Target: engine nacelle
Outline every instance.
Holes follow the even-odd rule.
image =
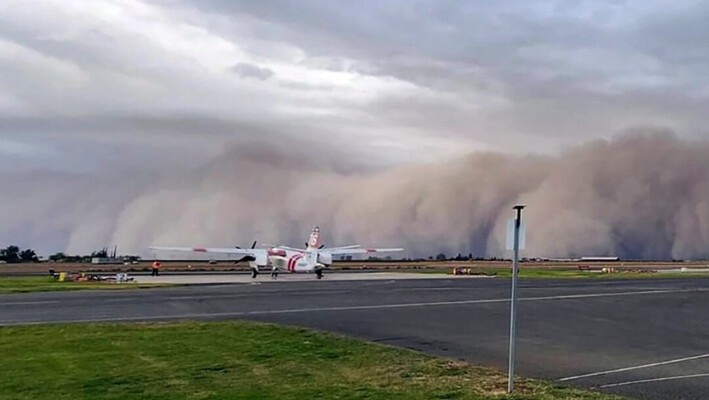
[[[332,254],[328,253],[318,253],[318,260],[317,258],[318,263],[323,264],[329,267],[332,263]]]

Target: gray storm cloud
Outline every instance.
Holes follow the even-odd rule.
[[[2,194],[0,238],[6,241],[19,234],[27,244],[34,240],[65,247],[68,252],[82,252],[114,243],[125,252],[144,254],[149,245],[198,245],[231,246],[252,241],[301,245],[312,224],[320,224],[327,245],[359,244],[407,247],[409,256],[426,256],[439,252],[495,256],[504,255],[505,221],[512,216],[512,204],[527,203],[528,241],[527,256],[551,256],[616,255],[627,258],[674,259],[709,257],[709,143],[681,140],[668,133],[636,132],[571,148],[557,156],[517,156],[494,153],[476,153],[447,163],[401,166],[374,173],[336,172],[337,158],[309,158],[309,146],[239,146],[210,163],[186,173],[156,177],[114,177],[101,184],[71,175],[34,177],[33,184],[17,185],[13,196]]]
[[[243,78],[252,78],[260,80],[266,80],[273,76],[273,71],[266,68],[262,68],[252,64],[244,63],[238,63],[231,69],[236,73]]]
[[[598,2],[538,1],[482,2],[432,0],[379,2],[168,0],[91,1],[80,7],[61,1],[24,0],[0,2],[0,231],[0,245],[14,243],[46,254],[56,251],[85,252],[116,243],[122,251],[146,255],[149,244],[234,246],[255,240],[300,245],[312,224],[321,224],[327,244],[402,245],[414,256],[427,256],[438,252],[504,256],[500,244],[512,203],[525,202],[530,229],[527,256],[611,255],[652,258],[707,258],[707,142],[706,111],[709,107],[709,86],[706,79],[709,2]],[[609,139],[615,133],[639,126],[665,127],[678,137],[646,130]],[[535,152],[546,156],[518,156]]]

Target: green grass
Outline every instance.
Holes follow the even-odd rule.
[[[68,281],[62,282],[56,281],[51,277],[0,277],[0,293],[19,293],[45,291],[85,290],[90,289],[111,289],[115,290],[124,289],[149,288],[155,287],[170,286],[166,284],[134,283],[117,284],[113,283],[87,282],[78,282]]]
[[[629,272],[605,273],[590,271],[571,270],[549,269],[530,269],[521,268],[518,276],[521,278],[558,278],[581,279],[623,279],[646,278],[681,278],[704,277],[709,277],[709,273],[704,273],[656,272]],[[474,272],[481,273],[493,274],[498,277],[508,278],[511,277],[511,268],[485,269],[477,269],[473,268]],[[411,270],[403,272],[439,274],[451,274],[452,268],[447,269],[427,270],[421,271]]]
[[[519,378],[517,386],[520,392],[512,396],[505,396],[506,378],[498,371],[427,356],[411,351],[366,343],[356,340],[308,330],[264,324],[241,322],[205,323],[184,322],[164,324],[116,324],[52,325],[0,328],[0,400],[49,398],[54,399],[211,399],[512,399],[540,400],[555,399],[604,400],[621,399],[615,396],[562,387],[541,381]]]

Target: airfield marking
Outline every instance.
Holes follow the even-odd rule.
[[[186,295],[170,296],[160,299],[166,301],[193,300],[207,300],[252,297],[276,293],[284,293],[283,291],[275,290],[265,290],[256,292],[245,292],[221,295]],[[523,298],[519,301],[548,300],[581,297],[600,297],[610,295],[627,295],[629,292],[605,292],[600,293],[573,295],[562,295],[542,297]],[[479,302],[500,302],[509,301],[509,299],[478,299],[476,300],[465,300],[444,302],[422,303],[404,303],[404,305],[416,306],[429,305],[465,304]],[[285,292],[292,296],[305,295],[346,293],[350,293],[355,291],[352,289],[326,289],[307,291],[301,290]],[[393,292],[414,291],[427,291],[470,290],[470,288],[446,287],[425,287],[423,288],[400,288],[392,289]],[[630,292],[630,294],[656,293],[692,290],[696,289],[668,289],[666,290],[655,290]],[[137,299],[130,297],[124,298],[104,300],[107,303],[115,303],[132,302]],[[399,306],[395,304],[391,306]]]
[[[52,304],[59,303],[61,302],[57,300],[53,300],[49,301],[50,300],[46,301],[32,301],[12,302],[8,302],[0,303],[0,307],[1,306],[26,305],[45,304]]]
[[[599,388],[610,388],[635,384],[649,383],[656,382],[675,380],[684,379],[704,377],[709,377],[709,373],[701,373],[703,374],[698,374],[675,376],[658,378],[639,380],[608,384],[599,386]]]
[[[616,373],[659,366],[688,361],[709,357],[709,353],[700,355],[670,360],[635,366],[611,370],[592,373],[574,376],[558,379],[559,382],[566,381],[575,380],[584,378]]]
[[[239,298],[244,297],[256,297],[257,295],[286,294],[290,296],[326,294],[339,294],[353,292],[350,288],[346,290],[328,290],[306,291],[290,291],[286,292],[280,291],[269,291],[247,292],[243,292],[235,294],[223,295],[193,295],[171,296],[164,298],[169,301],[178,300],[188,300],[211,299]]]
[[[397,280],[379,281],[375,280],[374,279],[372,283],[363,283],[362,286],[377,286],[393,284],[397,282]]]
[[[180,300],[221,299],[250,297],[254,297],[260,295],[281,294],[285,293],[296,296],[301,295],[334,294],[351,293],[357,290],[346,288],[344,289],[302,290],[293,291],[271,290],[263,290],[255,292],[241,292],[232,294],[218,295],[181,295],[164,297],[162,300],[171,301]],[[472,289],[466,287],[426,287],[422,288],[394,288],[390,291],[397,292],[420,291],[460,291],[464,290],[468,291]],[[135,302],[136,298],[130,297],[117,299],[108,299],[104,301],[107,303]],[[260,285],[260,283],[254,283],[251,285]],[[34,304],[32,301],[25,304]],[[38,305],[43,302],[37,302]],[[21,304],[19,303],[11,303],[14,304]]]
[[[167,315],[100,318],[94,318],[67,320],[18,322],[14,321],[0,321],[0,325],[10,326],[15,325],[34,325],[48,323],[100,322],[175,319],[230,317],[284,314],[295,313],[362,310],[408,308],[419,307],[475,304],[498,303],[505,303],[511,301],[507,298],[499,299],[484,299],[418,303],[409,303],[374,305],[305,308],[295,309],[249,311],[218,313],[202,313]],[[709,289],[696,289],[662,290],[613,293],[603,293],[520,298],[519,301],[532,301],[589,298],[627,296],[654,294],[700,292],[705,292]]]
[[[233,298],[252,297],[277,293],[279,294],[286,293],[289,295],[307,295],[345,293],[351,293],[357,290],[344,287],[343,289],[324,289],[284,291],[280,290],[263,290],[255,292],[243,292],[221,295],[181,295],[165,297],[163,300],[172,301],[178,300],[223,299]],[[470,287],[415,287],[411,288],[392,288],[389,292],[435,291],[471,291]],[[109,299],[105,301],[109,303],[134,301],[135,298],[125,298],[121,299]],[[628,292],[611,292],[595,293],[591,295],[603,295],[619,293],[624,294]],[[647,287],[645,291],[667,291],[654,287]],[[541,300],[552,299],[552,297],[546,298],[528,298],[519,300]],[[560,295],[562,299],[571,296],[578,296],[576,295]],[[528,289],[539,290],[544,288],[530,288]],[[607,290],[619,290],[614,287]],[[685,289],[673,289],[670,291],[681,290]]]

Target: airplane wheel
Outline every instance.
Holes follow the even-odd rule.
[[[252,279],[253,279],[257,278],[258,274],[258,271],[256,269],[252,269],[252,273],[251,275]]]
[[[316,270],[316,275],[317,279],[322,279],[323,277],[323,275],[322,270]]]

